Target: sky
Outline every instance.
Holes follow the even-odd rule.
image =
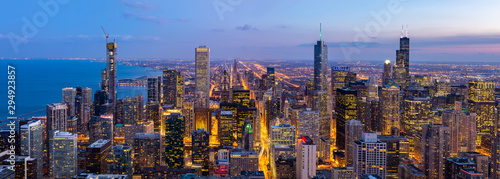
[[[363,0],[321,0],[311,1],[289,0],[190,0],[176,1],[154,0],[34,0],[28,1],[4,0],[0,9],[0,57],[7,58],[105,58],[105,38],[101,25],[110,36],[109,40],[118,43],[118,58],[194,59],[194,49],[202,44],[211,49],[211,58],[220,59],[274,59],[313,60],[313,46],[319,39],[321,22],[321,38],[329,47],[329,61],[383,61],[387,59],[394,61],[402,32],[402,26],[407,30],[410,41],[410,61],[435,61],[490,62],[500,60],[500,24],[498,20],[500,16],[500,0],[469,1],[465,0],[379,0],[375,1]]]

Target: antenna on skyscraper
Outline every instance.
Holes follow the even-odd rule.
[[[106,33],[102,25],[101,26],[101,27],[105,35],[106,39],[106,45],[108,42],[109,34]]]
[[[406,37],[408,38],[409,37],[408,26],[407,24],[406,26]]]
[[[402,25],[401,38],[403,38],[404,30],[404,25]]]
[[[320,42],[321,40],[321,22],[320,24]]]

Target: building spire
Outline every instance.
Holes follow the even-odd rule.
[[[401,38],[405,37],[404,36],[403,33],[404,35],[404,25],[402,25]]]
[[[321,22],[320,24],[320,42],[321,40]]]
[[[408,25],[406,25],[406,37],[409,38]]]

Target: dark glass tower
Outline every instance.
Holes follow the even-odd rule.
[[[402,89],[406,89],[409,85],[411,81],[411,77],[409,74],[409,46],[410,40],[408,36],[408,31],[406,31],[406,36],[403,36],[403,28],[400,40],[400,50],[397,50],[396,53],[397,56],[395,65],[394,67],[393,76],[395,84],[399,85]]]
[[[165,149],[166,165],[170,168],[175,168],[180,169],[184,167],[183,155],[184,151],[183,135],[184,131],[184,118],[178,113],[172,113],[171,115],[166,117],[165,126],[165,136],[167,136],[165,139]]]
[[[328,50],[327,45],[324,44],[324,41],[321,40],[321,24],[320,26],[320,39],[314,47],[314,89],[318,91],[326,91],[327,87],[327,72]]]

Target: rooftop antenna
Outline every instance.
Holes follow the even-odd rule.
[[[108,43],[109,34],[106,33],[102,25],[101,26],[101,27],[103,31],[106,38],[106,43]]]
[[[403,38],[404,30],[404,25],[402,25],[401,38]]]
[[[321,22],[320,24],[320,42],[321,40]]]
[[[409,36],[408,29],[408,25],[406,25],[406,35],[407,39]]]

